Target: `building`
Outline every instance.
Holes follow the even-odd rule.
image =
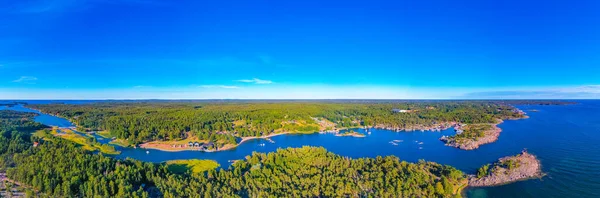
[[[202,149],[207,150],[214,147],[214,143],[210,142],[207,143],[202,145]]]
[[[410,112],[410,110],[400,109],[395,109],[397,108],[393,109],[392,108],[392,112],[397,113],[405,113]]]

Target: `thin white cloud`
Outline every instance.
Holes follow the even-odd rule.
[[[13,82],[18,83],[35,84],[35,81],[39,80],[35,77],[31,76],[21,76],[20,78],[12,81]]]
[[[582,86],[566,88],[559,89],[558,91],[567,93],[572,92],[581,92],[596,93],[600,93],[600,85],[584,85]]]
[[[537,88],[517,89],[491,90],[478,91],[464,94],[461,98],[476,99],[596,99],[600,98],[600,85],[583,85],[581,86],[551,87],[541,87]]]
[[[135,86],[132,88],[151,88],[151,86],[139,85]]]
[[[273,82],[269,80],[264,80],[256,78],[252,78],[254,79],[248,79],[236,80],[239,82],[249,83],[260,84],[272,84]]]
[[[236,86],[220,85],[202,85],[198,87],[205,88],[215,88],[230,89],[238,89],[241,87]]]

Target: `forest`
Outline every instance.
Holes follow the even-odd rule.
[[[77,125],[82,130],[107,131],[113,136],[130,141],[134,144],[158,140],[182,140],[190,136],[223,144],[235,144],[240,137],[261,136],[283,132],[315,132],[332,128],[326,127],[319,120],[333,123],[336,128],[349,128],[365,126],[374,126],[403,129],[432,127],[447,122],[474,123],[492,123],[497,119],[517,118],[522,116],[513,106],[500,101],[379,101],[372,102],[358,101],[334,101],[237,101],[218,102],[214,101],[131,101],[97,102],[85,104],[39,104],[26,106],[51,114],[67,118]],[[406,110],[406,113],[394,112],[398,109]]]
[[[452,167],[430,162],[409,163],[392,156],[385,157],[352,159],[334,154],[322,148],[310,147],[280,149],[276,152],[267,154],[255,153],[235,163],[228,169],[213,169],[200,173],[192,171],[181,173],[171,172],[167,163],[156,164],[129,159],[119,160],[99,154],[95,154],[74,143],[57,137],[49,136],[39,139],[30,133],[46,127],[32,121],[33,114],[10,111],[0,111],[0,120],[3,124],[0,133],[0,172],[5,172],[8,177],[21,185],[28,196],[51,197],[459,197],[461,188],[466,184],[466,176],[460,171]],[[40,144],[34,146],[34,141]]]

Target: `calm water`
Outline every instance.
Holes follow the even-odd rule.
[[[148,155],[144,149],[119,148],[122,152],[117,158],[132,158],[145,161],[158,162],[175,159],[214,159],[226,168],[229,164],[228,160],[242,159],[253,152],[271,152],[279,148],[309,146],[321,146],[334,153],[355,158],[394,155],[403,160],[414,162],[423,159],[453,166],[468,173],[474,173],[478,167],[502,157],[519,153],[522,149],[526,148],[541,160],[546,177],[540,180],[530,180],[497,187],[468,189],[466,193],[468,197],[600,197],[600,146],[596,143],[600,141],[600,101],[579,101],[581,104],[564,106],[518,106],[524,110],[536,109],[540,112],[528,112],[530,119],[507,121],[500,125],[503,130],[498,141],[481,147],[473,151],[466,151],[444,146],[438,137],[454,134],[452,130],[437,132],[396,132],[372,129],[371,134],[364,138],[344,137],[336,137],[330,134],[286,135],[273,137],[274,143],[263,140],[249,141],[232,150],[209,153],[195,151],[175,152],[164,152],[152,149]],[[48,125],[71,126],[67,120],[47,115],[40,115],[35,120]],[[16,106],[10,109],[26,111],[33,111],[20,106]],[[403,140],[396,146],[389,144],[390,140]],[[365,132],[361,128],[357,131]],[[262,142],[266,146],[259,146]]]

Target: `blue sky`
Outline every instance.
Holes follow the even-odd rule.
[[[600,98],[600,2],[591,0],[569,1],[444,1],[440,0],[416,1],[207,1],[98,0],[0,1],[0,99],[154,99],[255,98],[472,98]]]

